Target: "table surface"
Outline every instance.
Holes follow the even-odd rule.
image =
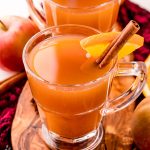
[[[29,14],[27,6],[26,0],[1,0],[0,5],[0,17],[2,17],[8,15],[16,15],[25,17],[29,16]],[[150,11],[150,0],[130,0],[133,2],[138,4],[142,7]],[[1,68],[0,71],[0,82],[15,74],[15,72],[9,72],[3,71]],[[37,1],[39,0],[35,0]]]

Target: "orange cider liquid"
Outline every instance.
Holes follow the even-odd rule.
[[[101,119],[101,115],[100,110],[103,104],[106,99],[108,87],[108,82],[109,78],[107,76],[100,81],[94,81],[98,78],[102,76],[108,72],[111,66],[112,65],[108,65],[101,69],[95,64],[95,60],[86,57],[86,53],[80,46],[80,41],[83,37],[76,35],[66,35],[55,38],[48,39],[43,41],[33,48],[33,49],[30,53],[28,62],[30,67],[35,74],[41,78],[45,80],[45,82],[38,80],[29,74],[28,75],[29,81],[33,95],[38,105],[39,112],[43,123],[45,124],[49,131],[59,135],[63,137],[69,138],[73,138],[80,137],[92,131],[96,130],[99,124]]]
[[[90,26],[100,30],[100,31],[105,32],[110,31],[112,28],[117,19],[119,7],[119,0],[44,0],[44,9],[45,7],[47,25],[50,26],[64,24],[80,24]]]

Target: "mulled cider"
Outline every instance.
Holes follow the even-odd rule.
[[[94,37],[100,37],[104,39],[99,41],[102,45],[107,43],[108,39],[104,35],[98,34],[99,30],[86,26],[80,25],[62,25],[48,28],[38,33],[29,40],[24,49],[23,54],[23,60],[28,77],[30,88],[37,105],[39,114],[42,122],[42,134],[47,144],[53,149],[63,149],[67,150],[74,149],[94,150],[101,142],[103,135],[103,130],[101,120],[103,115],[102,110],[106,113],[113,110],[116,111],[126,107],[140,95],[146,79],[145,68],[144,63],[136,62],[117,64],[117,58],[112,59],[110,63],[101,68],[100,68],[95,59],[91,54],[87,56],[87,51],[83,50],[83,38],[88,37],[86,41],[92,40],[94,34]],[[111,81],[114,75],[123,76],[136,76],[136,80],[131,86],[129,90],[119,97],[110,101],[108,97]],[[123,98],[126,100],[117,104],[116,101],[117,101]],[[108,107],[112,102],[112,105],[114,101],[115,105]],[[95,38],[96,42],[99,38]],[[93,46],[94,50],[97,47]],[[106,41],[106,43],[102,43],[102,42]],[[103,45],[101,49],[102,51]]]
[[[67,138],[75,138],[80,137],[92,131],[97,129],[101,119],[101,115],[100,111],[106,99],[108,86],[108,77],[104,78],[101,82],[96,82],[96,80],[106,74],[110,69],[111,65],[107,65],[107,66],[101,69],[95,64],[95,60],[91,58],[86,58],[86,52],[82,49],[80,45],[80,40],[85,37],[76,35],[69,35],[59,36],[54,38],[50,38],[38,44],[31,52],[28,59],[30,67],[35,74],[41,78],[46,82],[52,84],[52,86],[41,82],[37,80],[33,77],[29,75],[29,81],[32,91],[34,97],[38,105],[38,107],[42,120],[45,124],[49,131],[57,134]],[[53,87],[55,84],[55,88]]]
[[[103,32],[106,32],[111,30],[113,26],[116,21],[118,13],[119,7],[119,1],[117,0],[44,0],[44,4],[46,19],[47,25],[50,26],[64,24],[81,24],[90,26],[98,29]]]

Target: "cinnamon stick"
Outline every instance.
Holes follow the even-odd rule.
[[[26,76],[25,72],[21,72],[23,73],[19,73],[11,77],[0,84],[0,94],[4,93],[6,91],[18,82],[25,78]]]
[[[119,36],[114,39],[108,46],[102,55],[96,60],[97,64],[99,64],[99,67],[102,67],[109,63],[111,60],[112,59],[116,56],[120,49],[122,48],[129,38],[131,38],[140,28],[140,27],[136,21],[133,20],[132,19],[122,31]]]

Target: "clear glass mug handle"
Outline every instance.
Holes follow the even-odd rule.
[[[31,17],[36,24],[39,28],[41,30],[46,28],[46,23],[44,19],[43,18],[44,16],[36,9],[34,5],[33,0],[26,0],[27,2],[28,7]]]
[[[111,99],[107,101],[103,112],[104,112],[104,115],[111,112],[115,112],[120,110],[128,106],[129,105],[138,98],[141,93],[146,81],[146,67],[144,63],[145,62],[131,62],[127,63],[119,63],[118,66],[118,70],[116,75],[114,76],[134,76],[136,77],[133,83],[129,89],[125,92],[120,95],[119,97],[112,99]]]

